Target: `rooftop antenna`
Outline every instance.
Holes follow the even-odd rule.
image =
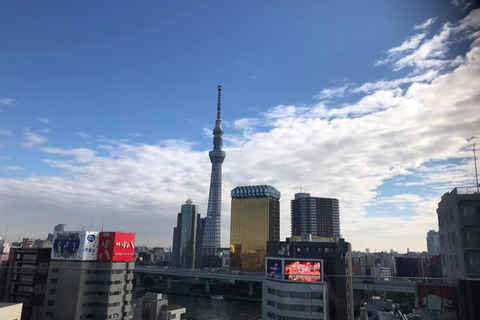
[[[94,216],[92,216],[91,221],[90,230],[92,231],[93,230],[93,226]]]
[[[104,216],[103,214],[102,227],[101,231],[103,232],[104,230],[105,214]]]
[[[221,120],[221,101],[222,87],[220,84],[218,87],[218,95],[217,112],[217,120]]]
[[[8,224],[6,224],[5,233],[4,232],[4,237],[3,241],[6,242],[6,240],[8,229]]]
[[[473,143],[473,148],[474,158],[475,168],[476,182],[476,186],[477,192],[480,192],[479,187],[478,175],[477,166],[476,158],[475,143]]]

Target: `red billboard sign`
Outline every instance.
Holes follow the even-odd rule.
[[[287,260],[287,258],[284,262],[284,268],[285,280],[291,281],[308,282],[319,282],[323,281],[322,276],[322,262],[317,260],[318,261],[296,260]]]
[[[100,232],[99,244],[98,253],[98,261],[133,261],[134,259],[135,233],[111,232]]]

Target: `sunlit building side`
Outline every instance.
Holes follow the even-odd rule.
[[[267,241],[279,241],[280,229],[280,213],[279,206],[280,192],[271,186],[265,185],[260,185],[256,186],[243,186],[233,189],[231,193],[232,198],[231,207],[230,255],[230,270],[264,271],[264,267],[266,252],[266,245]]]

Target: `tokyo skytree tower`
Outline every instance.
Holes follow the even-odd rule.
[[[221,100],[222,86],[218,86],[217,118],[213,132],[214,137],[213,142],[213,150],[208,153],[212,164],[211,178],[208,205],[203,239],[202,248],[202,252],[204,256],[212,256],[216,255],[216,248],[220,248],[221,244],[221,234],[220,230],[221,222],[221,209],[222,187],[222,164],[227,154],[222,149],[222,136],[224,132],[222,128],[221,111]]]

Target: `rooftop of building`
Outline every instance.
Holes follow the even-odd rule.
[[[253,198],[264,198],[266,197],[274,199],[280,199],[280,192],[272,186],[268,185],[256,185],[252,186],[239,186],[235,188],[231,191],[231,195],[232,199]]]
[[[310,193],[302,192],[298,193],[296,193],[294,199],[295,200],[307,198],[314,199],[334,200],[338,200],[337,201],[339,200],[335,198],[323,197],[315,197],[310,195]]]

